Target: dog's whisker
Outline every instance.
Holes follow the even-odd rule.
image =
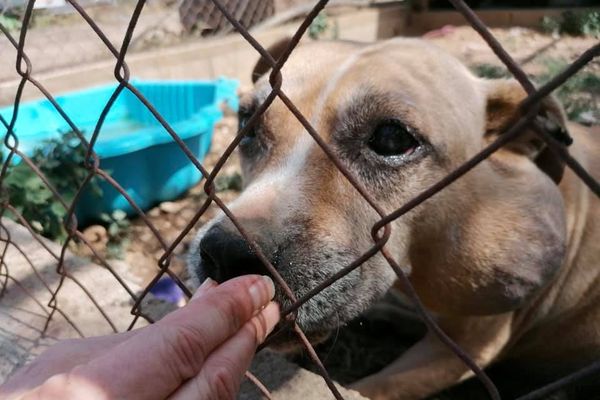
[[[339,314],[339,313],[336,309],[335,314],[337,321],[335,335],[332,343],[326,355],[323,357],[322,362],[325,363],[328,359],[332,353],[335,348],[335,347],[338,342],[339,335],[342,323],[341,325]]]

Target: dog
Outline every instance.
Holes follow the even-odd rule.
[[[418,295],[446,333],[483,368],[499,360],[513,360],[521,365],[556,370],[570,370],[600,358],[600,210],[598,199],[529,128],[452,184],[391,224],[391,235],[385,246],[408,276]],[[460,61],[432,44],[420,39],[397,38],[370,44],[340,41],[303,43],[294,50],[281,71],[283,91],[318,132],[326,144],[387,214],[427,189],[499,137],[503,126],[513,119],[526,93],[514,79],[485,80],[474,76]],[[381,218],[356,190],[278,97],[239,144],[244,190],[228,207],[298,298],[350,263],[372,246],[371,227]],[[471,377],[474,373],[430,332],[388,367],[355,383],[353,387],[371,399],[421,399]],[[299,310],[297,322],[314,340],[370,307],[397,283],[397,276],[379,253],[305,303]],[[237,275],[268,272],[228,218],[221,214],[201,228],[190,247],[189,270],[199,283],[208,276],[221,282]],[[568,152],[596,177],[600,175],[600,136],[568,122],[559,103],[549,96],[535,112],[575,138]],[[242,128],[271,91],[267,62],[261,59],[254,69],[254,90],[241,96],[239,119]],[[276,60],[287,44],[279,43],[269,50]],[[275,299],[285,307],[291,303],[279,288]]]

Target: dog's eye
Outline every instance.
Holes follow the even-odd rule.
[[[409,128],[397,122],[386,122],[377,126],[368,141],[368,146],[376,153],[383,156],[404,155],[410,155],[419,145],[419,143],[411,133]]]
[[[242,130],[248,123],[254,112],[248,110],[244,110],[240,109],[238,116],[238,132]],[[256,136],[256,123],[246,134],[242,139],[240,143],[243,146],[248,144],[254,140]]]

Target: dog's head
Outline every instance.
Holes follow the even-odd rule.
[[[391,212],[443,178],[497,137],[499,128],[515,113],[526,93],[512,80],[487,81],[475,77],[460,62],[427,42],[414,39],[397,39],[369,45],[346,42],[305,43],[295,50],[282,70],[282,90],[306,117],[332,152],[386,212]],[[440,193],[393,222],[391,236],[386,246],[406,270],[424,303],[436,312],[479,314],[503,312],[520,306],[547,283],[563,259],[565,235],[563,202],[555,180],[557,162],[532,132],[526,132]],[[374,244],[370,230],[379,217],[279,98],[275,100],[239,146],[246,189],[229,207],[249,236],[254,240],[298,297],[354,261]],[[358,315],[389,289],[397,277],[379,253],[301,306],[298,322],[311,333],[326,330]],[[265,269],[229,219],[221,214],[203,227],[194,241],[189,259],[190,272],[201,281],[208,276],[220,281],[246,273],[266,273]],[[271,91],[266,64],[258,63],[254,91],[241,97],[240,126],[244,125]],[[540,114],[564,126],[565,121],[560,107],[550,98],[540,109]],[[279,290],[277,301],[290,304]]]

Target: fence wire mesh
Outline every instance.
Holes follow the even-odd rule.
[[[96,23],[76,0],[66,0],[87,23],[115,59],[114,75],[118,85],[103,110],[90,137],[86,136],[57,102],[52,94],[33,76],[33,66],[26,54],[26,40],[35,0],[27,2],[19,37],[15,37],[0,23],[0,30],[16,51],[16,70],[21,80],[15,96],[13,117],[8,120],[0,117],[0,121],[5,130],[4,145],[8,151],[0,173],[0,187],[2,191],[2,215],[9,211],[54,259],[59,280],[57,285],[49,285],[37,271],[32,261],[28,259],[28,263],[51,295],[50,301],[45,305],[12,275],[6,259],[7,251],[11,245],[27,259],[27,254],[12,237],[4,219],[0,220],[0,239],[4,244],[0,258],[0,300],[10,284],[16,285],[42,308],[48,309],[44,331],[54,317],[60,315],[83,337],[83,331],[62,308],[57,299],[65,281],[71,281],[80,287],[112,330],[119,330],[98,300],[67,268],[68,245],[72,240],[87,245],[101,265],[113,275],[115,284],[123,287],[134,302],[129,330],[135,327],[140,318],[153,322],[144,312],[142,302],[156,283],[165,275],[169,275],[189,298],[191,291],[170,268],[174,252],[212,204],[218,206],[233,223],[293,305],[282,311],[282,316],[312,360],[335,398],[343,399],[304,332],[295,319],[295,314],[303,304],[377,254],[381,254],[395,273],[426,326],[472,371],[485,387],[491,399],[500,399],[500,394],[494,383],[473,359],[443,331],[425,307],[398,262],[385,246],[391,234],[391,223],[441,191],[519,135],[526,127],[532,127],[539,136],[588,187],[600,198],[600,185],[568,151],[563,137],[552,136],[535,118],[537,107],[541,101],[600,54],[600,44],[595,45],[543,86],[536,88],[528,77],[463,0],[449,0],[486,42],[528,94],[517,112],[496,140],[435,184],[392,212],[387,214],[369,191],[335,153],[282,89],[282,68],[315,18],[327,6],[328,0],[319,0],[302,22],[281,56],[277,60],[256,40],[225,2],[213,0],[211,4],[220,13],[210,16],[230,23],[231,29],[242,35],[271,68],[269,77],[272,90],[221,156],[211,172],[207,170],[173,128],[142,93],[130,81],[130,72],[125,58],[137,23],[146,1],[138,0],[120,48],[115,47]],[[354,261],[300,297],[296,296],[259,246],[250,236],[238,218],[228,208],[215,189],[215,179],[242,139],[277,98],[284,104],[338,169],[381,219],[371,227],[372,247]],[[106,117],[122,91],[128,91],[141,101],[203,176],[206,199],[176,238],[170,242],[164,239],[158,229],[122,186],[103,168],[94,148],[102,132]],[[159,242],[163,250],[155,276],[141,293],[135,293],[120,276],[119,271],[97,253],[79,228],[75,210],[83,192],[93,179],[100,179],[110,184],[126,199]],[[85,150],[85,166],[87,175],[71,200],[65,199],[30,157],[19,147],[19,138],[14,129],[25,84],[36,86],[69,125]],[[16,157],[20,158],[43,182],[66,211],[64,226],[68,235],[59,252],[49,248],[30,221],[21,216],[6,194],[5,181],[10,172],[8,167]],[[600,361],[518,399],[523,400],[539,399],[584,377],[600,372]],[[248,377],[268,399],[269,391],[254,375]]]

